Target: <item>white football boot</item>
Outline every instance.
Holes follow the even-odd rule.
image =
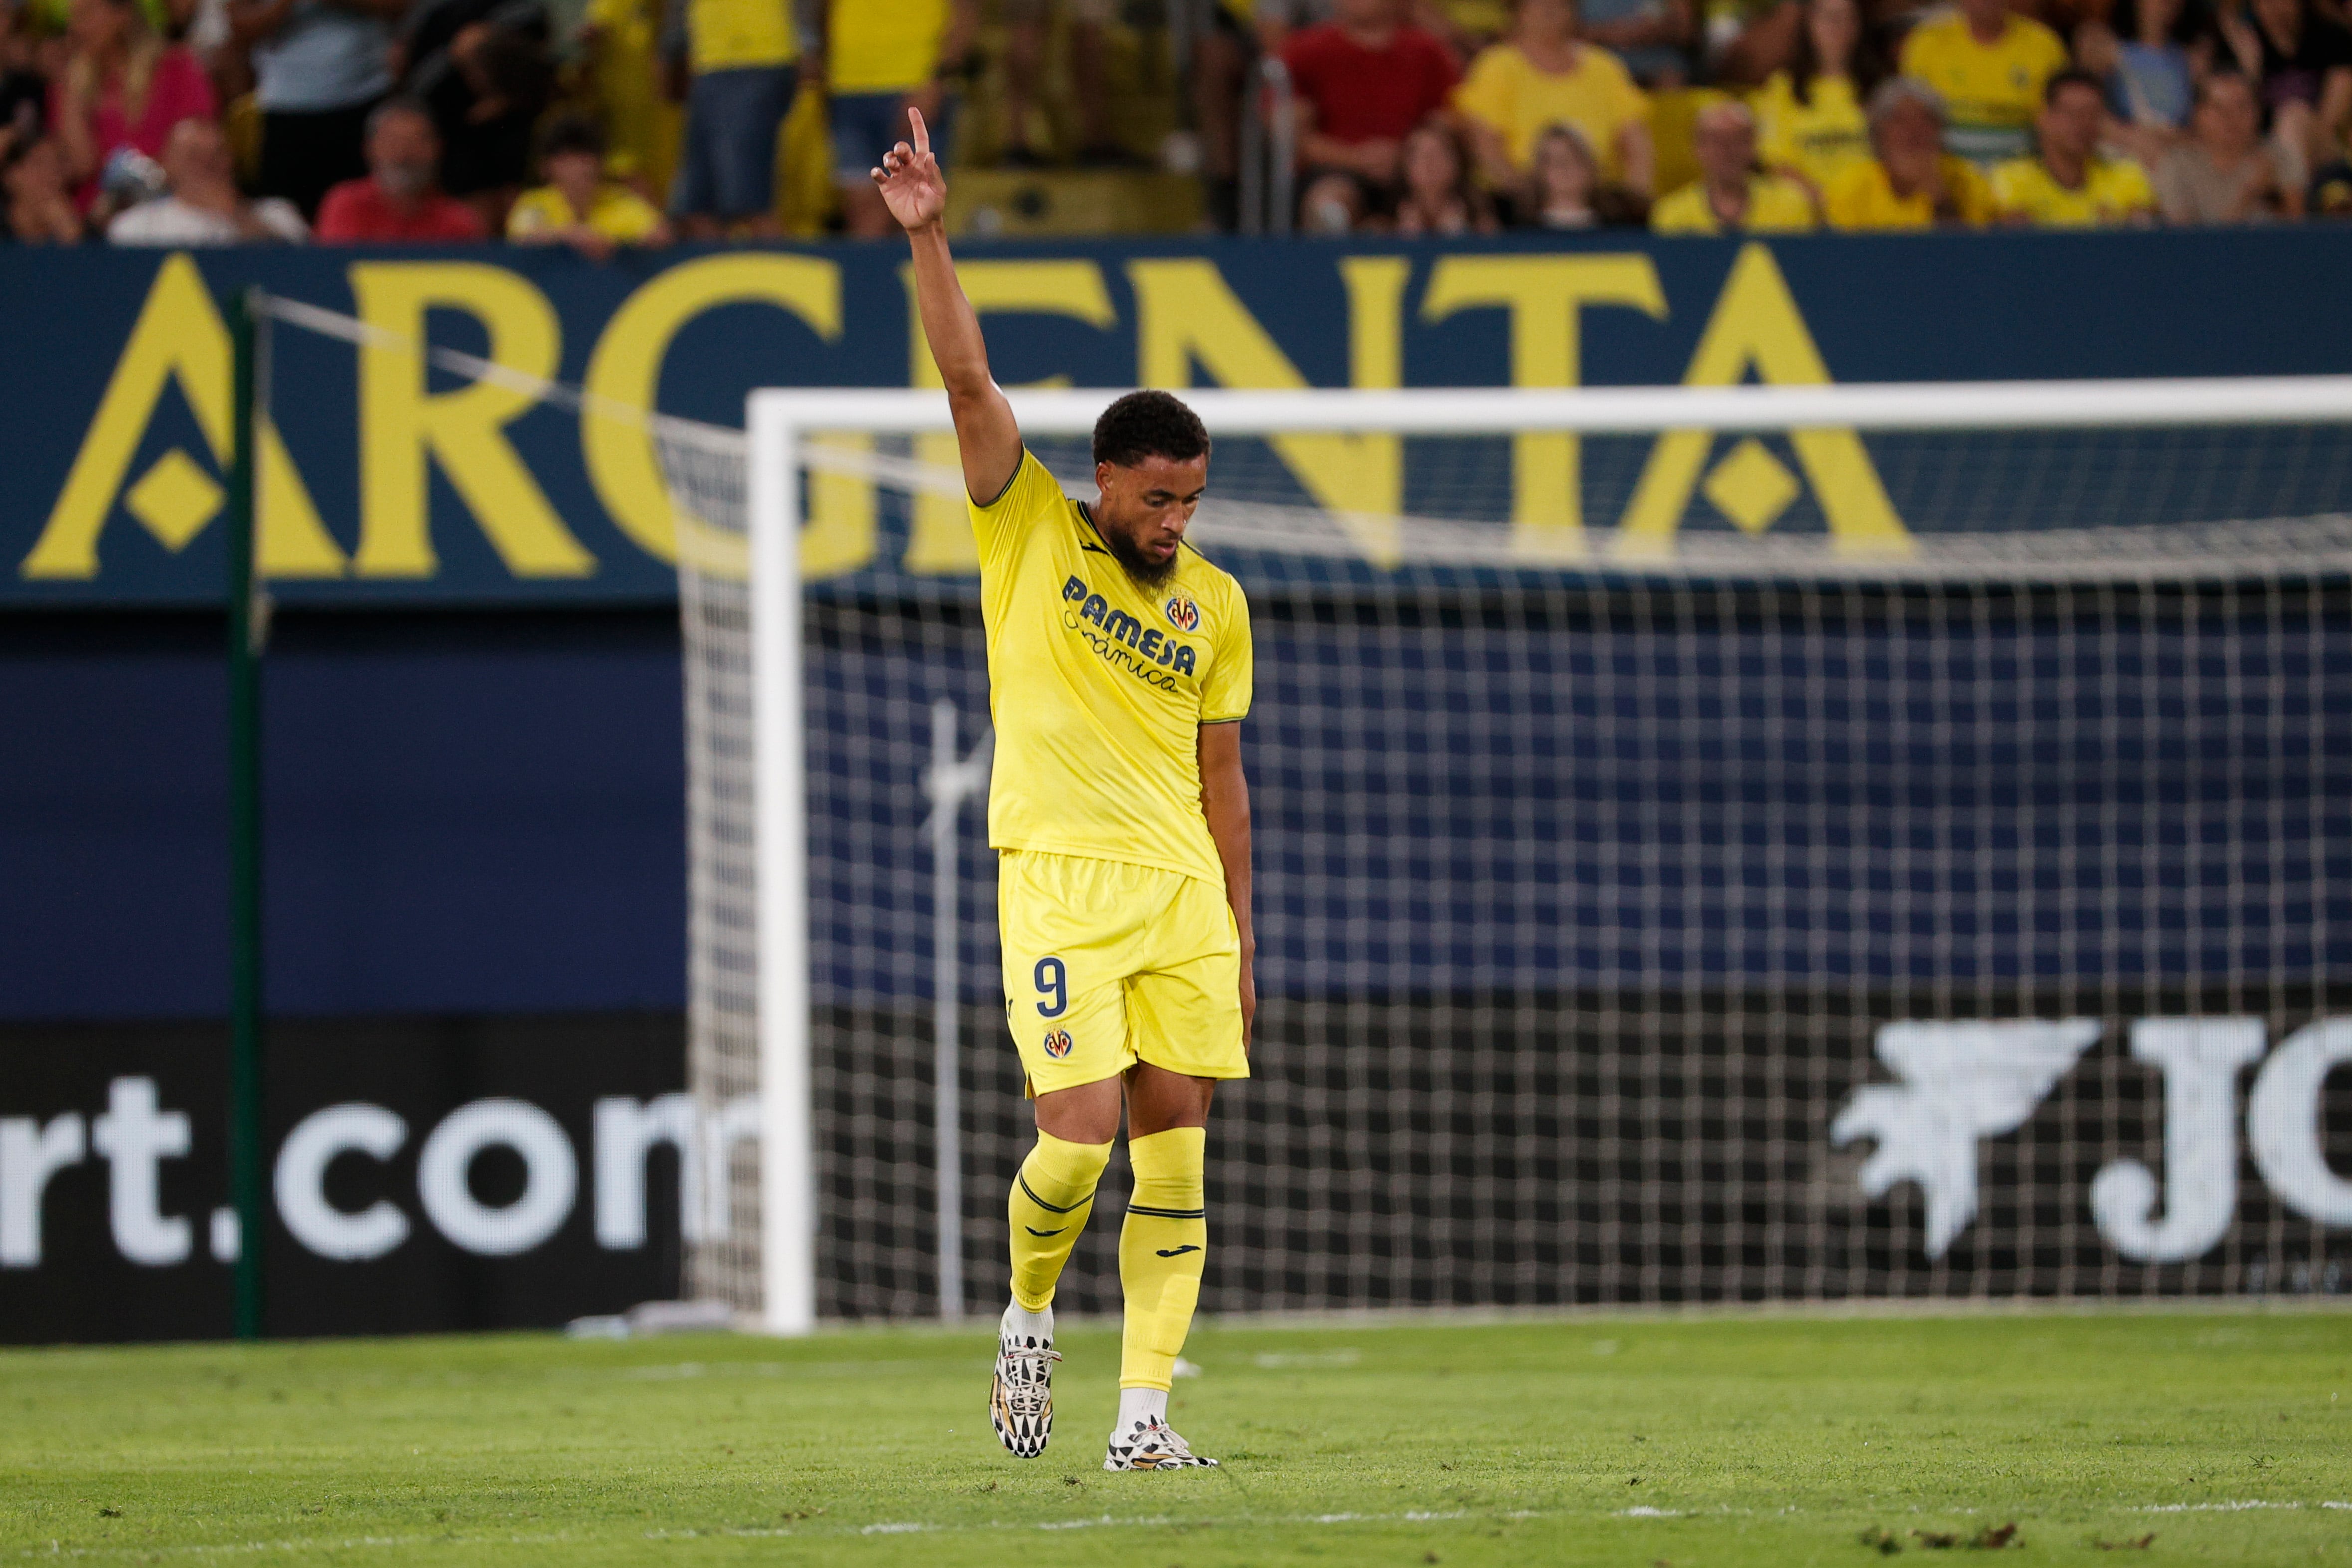
[[[1156,1416],[1134,1421],[1111,1437],[1103,1467],[1106,1471],[1138,1471],[1218,1466],[1218,1459],[1195,1455],[1183,1438]]]
[[[999,1354],[996,1359],[990,1404],[991,1423],[1006,1449],[1018,1458],[1034,1458],[1041,1455],[1050,1440],[1053,1414],[1051,1389],[1052,1365],[1063,1359],[1053,1348],[1051,1335],[1020,1334],[1001,1328]]]

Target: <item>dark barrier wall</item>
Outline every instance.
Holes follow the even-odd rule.
[[[2352,367],[2352,316],[2340,308],[2352,229],[2278,232],[1800,238],[1759,245],[1617,236],[1464,246],[1213,244],[970,248],[968,285],[994,327],[995,370],[1008,386],[1057,377],[1077,385],[1539,385],[1678,382],[1751,371],[1762,379],[1849,381],[2320,372]],[[764,384],[908,386],[923,382],[928,364],[910,342],[902,248],[880,245],[797,253],[670,254],[595,266],[556,249],[465,253],[238,252],[191,258],[128,252],[0,254],[0,335],[20,372],[0,386],[10,461],[0,468],[0,596],[26,605],[209,602],[220,580],[218,455],[226,431],[227,343],[212,295],[248,282],[530,371],[578,381],[604,398],[738,424],[746,390]],[[288,603],[643,603],[670,597],[668,507],[643,432],[423,370],[412,356],[280,329],[272,359],[278,449],[267,454],[264,564]],[[877,564],[952,573],[970,569],[969,543],[943,537],[878,540]],[[1905,518],[1915,530],[1940,525],[1932,509]]]
[[[285,614],[278,617],[265,675],[268,1005],[293,1015],[504,1013],[681,1008],[684,981],[683,746],[674,613],[610,610],[583,612]],[[0,615],[0,710],[11,737],[0,794],[0,1019],[202,1018],[226,1010],[225,682],[219,619],[194,614],[79,614]]]

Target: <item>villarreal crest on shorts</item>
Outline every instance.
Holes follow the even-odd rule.
[[[1248,1077],[1239,1002],[1239,934],[1222,884],[1157,868],[1034,852],[1010,851],[1000,860],[1000,925],[1008,1019],[1033,1095],[1117,1076],[1140,1060],[1190,1077]]]
[[[1245,1077],[1239,1004],[1239,946],[1220,861],[1202,810],[1198,752],[1201,726],[1241,720],[1251,704],[1255,662],[1246,600],[1233,579],[1187,545],[1168,580],[1149,587],[1131,578],[1108,547],[1087,507],[1071,501],[1034,455],[1026,454],[1003,496],[971,509],[981,558],[995,743],[989,810],[991,844],[1001,851],[1000,910],[1009,1019],[1034,1093],[1100,1080],[1140,1060],[1195,1076]]]

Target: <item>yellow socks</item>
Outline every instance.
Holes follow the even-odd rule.
[[[1013,1298],[1024,1309],[1038,1312],[1051,1304],[1056,1282],[1087,1217],[1096,1188],[1107,1165],[1112,1145],[1076,1145],[1040,1132],[1037,1144],[1022,1165],[1009,1199]]]
[[[1120,1275],[1125,1302],[1121,1388],[1170,1389],[1175,1360],[1183,1346],[1194,1312],[1203,1270],[1207,1233],[1204,1200],[1205,1128],[1180,1128],[1129,1140],[1135,1186],[1120,1239]]]
[[[1126,1304],[1120,1386],[1129,1389],[1170,1389],[1174,1363],[1188,1335],[1202,1277],[1207,1237],[1204,1198],[1205,1129],[1190,1128],[1129,1139],[1135,1183],[1120,1239],[1120,1277]],[[1073,1144],[1040,1132],[1036,1145],[1024,1162],[1009,1198],[1013,1299],[1019,1308],[1034,1313],[1050,1307],[1055,1284],[1087,1218],[1112,1146]]]

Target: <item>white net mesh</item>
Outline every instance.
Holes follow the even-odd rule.
[[[1221,1094],[1212,1136],[1210,1309],[2340,1290],[2352,1201],[2279,1149],[2302,1136],[2323,1171],[2352,1166],[2352,1101],[2321,1061],[2300,1133],[2295,1102],[2246,1138],[2237,1107],[2257,1061],[2339,1002],[2352,934],[2352,440],[2342,424],[1873,435],[1867,450],[1916,548],[1853,551],[1787,438],[1701,438],[1663,544],[1631,552],[1603,525],[1642,512],[1654,438],[1586,438],[1570,472],[1588,533],[1510,528],[1524,448],[1510,436],[1406,440],[1396,513],[1350,516],[1319,506],[1272,442],[1221,438],[1195,538],[1250,591],[1260,685],[1244,745],[1256,807],[1261,1009],[1252,1081]],[[805,647],[820,1312],[893,1317],[939,1312],[933,1075],[935,870],[926,828],[935,704],[953,704],[961,752],[982,734],[989,698],[975,579],[902,569],[961,491],[936,441],[887,434],[812,445],[807,494],[834,570],[807,586]],[[740,549],[682,570],[693,757],[695,1084],[713,1114],[754,1088],[746,620]],[[993,1310],[1004,1281],[1003,1192],[1031,1135],[996,983],[993,859],[969,809],[957,857],[965,1307]],[[751,1306],[759,1295],[751,1155],[739,1149],[731,1223],[697,1245],[695,1289]],[[720,535],[744,528],[740,447],[665,442],[677,499]],[[1069,1309],[1115,1306],[1118,1160],[1059,1297]],[[1084,497],[1082,443],[1036,441],[1040,455]],[[2204,1019],[2176,1040],[2140,1019]]]
[[[694,1299],[725,1301],[748,1312],[759,1307],[761,1196],[756,1138],[759,1079],[756,841],[750,588],[743,534],[746,444],[740,433],[666,421],[656,432],[664,467],[678,500],[679,597],[688,753],[688,1083],[696,1099],[702,1145],[698,1153],[700,1222],[687,1238],[685,1290]]]

